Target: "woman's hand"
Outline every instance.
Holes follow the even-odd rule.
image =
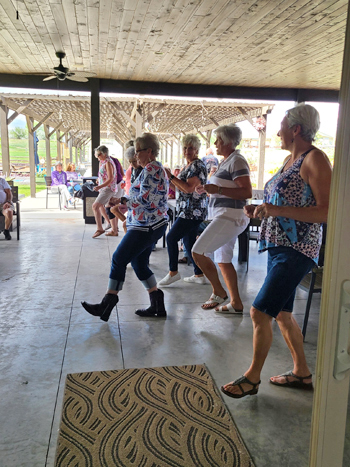
[[[206,192],[205,188],[204,187],[209,185],[198,185],[195,187],[195,191],[200,195],[201,195]]]
[[[247,217],[251,219],[252,218],[254,218],[254,211],[256,207],[257,206],[251,205],[245,205],[243,209],[244,212]]]
[[[254,218],[258,218],[261,220],[264,218],[272,217],[276,217],[280,215],[280,207],[269,203],[264,203],[254,208],[255,209],[253,215]]]
[[[100,190],[100,186],[96,186],[93,188],[93,192],[94,191],[98,192]]]
[[[203,184],[204,191],[209,194],[217,194],[218,192],[219,187],[217,185],[213,184],[205,184],[204,186]]]

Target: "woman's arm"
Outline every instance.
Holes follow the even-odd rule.
[[[244,176],[240,177],[237,177],[234,181],[237,187],[233,188],[225,187],[220,187],[214,184],[210,184],[204,185],[204,190],[209,194],[221,194],[230,198],[237,200],[244,200],[252,197],[252,188],[250,178],[249,176]]]
[[[316,223],[322,223],[327,222],[332,168],[327,156],[321,151],[317,149],[307,155],[302,165],[300,173],[304,181],[310,185],[312,191],[316,201],[316,206],[303,207],[281,206],[275,206],[271,204],[265,203],[257,207],[254,213],[254,217],[262,218],[271,216],[276,217],[284,217],[303,222]]]
[[[168,176],[170,183],[171,183],[177,188],[181,191],[188,194],[193,193],[195,190],[196,186],[200,185],[200,179],[196,176],[187,179],[187,181],[184,181],[173,175],[169,169],[165,168],[165,170]]]

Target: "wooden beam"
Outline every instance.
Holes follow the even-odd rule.
[[[213,117],[209,117],[209,118],[217,127],[220,126],[219,124]]]
[[[111,105],[130,123],[132,127],[136,130],[136,125],[135,121],[133,121],[125,111],[119,107],[119,105],[115,102],[110,102]]]
[[[163,103],[158,106],[157,109],[147,116],[147,120],[150,124],[154,118],[162,109],[168,105],[167,103]]]
[[[2,171],[5,176],[6,177],[10,175],[10,161],[9,142],[8,125],[7,123],[8,107],[4,105],[0,105],[0,116],[1,138],[2,162]]]
[[[253,120],[247,113],[243,108],[239,107],[237,107],[237,109],[245,118],[253,127],[255,129],[256,129],[254,125],[254,121]]]
[[[63,122],[60,122],[48,135],[49,139],[52,135],[52,134],[56,132],[63,124]]]
[[[49,177],[51,174],[51,160],[50,145],[49,126],[50,125],[44,125],[45,138],[46,156],[46,172]]]
[[[56,131],[57,147],[57,161],[61,162],[62,161],[61,154],[61,146],[60,135],[60,131],[58,130]]]
[[[20,115],[30,104],[33,100],[34,99],[28,99],[22,105],[18,107],[16,111],[8,118],[7,123],[9,125]]]
[[[42,120],[41,119],[39,123],[37,123],[37,124],[33,129],[33,131],[35,131],[44,123],[50,118],[50,116],[54,114],[54,112],[49,112]]]
[[[28,129],[28,137],[29,155],[30,177],[30,193],[32,198],[36,198],[36,192],[35,177],[36,173],[35,166],[34,143],[34,130],[33,132],[34,119],[31,117],[26,116],[27,125]]]
[[[136,112],[136,138],[140,136],[143,132],[143,118],[142,113],[143,109],[141,104],[137,109]]]
[[[261,191],[264,187],[264,177],[265,159],[265,155],[266,135],[266,125],[264,131],[259,131],[259,145],[258,150],[259,154],[258,167],[258,179],[257,188]],[[267,114],[263,115],[265,119],[267,125]]]
[[[63,139],[68,133],[72,128],[71,126],[70,128],[66,129],[62,135],[61,133],[59,140],[60,138],[60,143]]]

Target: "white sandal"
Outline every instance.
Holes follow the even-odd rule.
[[[225,302],[228,298],[228,296],[227,296],[223,298],[214,294],[213,293],[210,297],[201,307],[206,310],[208,309],[212,309],[221,304]],[[203,308],[204,306],[205,305],[211,305],[211,306]]]
[[[243,309],[235,309],[230,302],[226,305],[220,306],[215,309],[215,312],[218,313],[225,314],[229,314],[242,315],[243,313]],[[226,306],[227,310],[222,309]]]

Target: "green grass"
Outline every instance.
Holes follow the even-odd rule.
[[[29,163],[29,148],[27,139],[20,139],[22,140],[14,139],[9,139],[10,151],[10,161],[12,162]],[[46,157],[46,149],[45,140],[40,140],[38,144],[38,152],[39,160]],[[57,151],[57,141],[50,141],[50,147],[51,157],[54,161],[56,159]],[[0,153],[1,155],[1,148]]]
[[[24,194],[26,198],[27,197],[30,196],[30,185],[18,185],[19,190],[19,194]],[[46,186],[41,184],[36,184],[36,191],[37,193],[46,189]]]

